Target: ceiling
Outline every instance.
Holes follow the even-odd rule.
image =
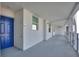
[[[5,5],[9,7],[13,10],[16,11],[22,8],[25,8],[30,11],[36,14],[44,19],[51,20],[51,21],[55,20],[59,20],[59,21],[67,18],[69,15],[71,11],[72,10],[75,3],[76,2],[3,2],[2,5]]]

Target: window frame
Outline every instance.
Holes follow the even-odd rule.
[[[38,17],[34,16],[32,16],[32,30],[33,30],[37,31],[38,29],[39,21]],[[33,29],[33,25],[36,25],[36,29]]]

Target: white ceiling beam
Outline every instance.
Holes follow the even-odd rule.
[[[76,2],[74,6],[73,7],[73,8],[70,13],[67,19],[68,20],[74,16],[75,14],[79,9],[79,2]]]

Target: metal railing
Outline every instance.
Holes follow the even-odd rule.
[[[79,49],[79,34],[77,32],[77,52],[79,56],[79,51],[78,53]]]

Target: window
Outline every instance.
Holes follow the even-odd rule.
[[[34,16],[32,16],[32,30],[38,30],[38,18]]]
[[[51,24],[48,24],[49,28],[48,29],[50,33],[51,31]]]

